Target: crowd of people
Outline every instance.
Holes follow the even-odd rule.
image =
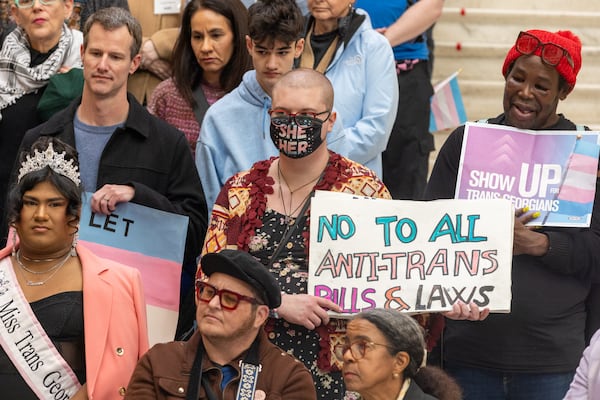
[[[432,61],[427,34],[442,12],[443,0],[390,1],[348,0],[187,0],[149,3],[130,0],[12,0],[10,18],[0,17],[0,291],[0,383],[7,398],[101,399],[274,399],[519,400],[600,399],[600,344],[596,287],[600,262],[600,204],[595,201],[589,228],[531,226],[538,214],[527,208],[517,208],[513,222],[512,304],[510,313],[494,313],[473,303],[456,302],[444,313],[410,316],[392,309],[370,308],[347,319],[331,316],[344,310],[332,300],[308,292],[311,203],[316,189],[382,199],[429,200],[454,198],[465,127],[456,127],[440,150],[429,180],[427,164],[434,138],[429,130]],[[125,202],[189,217],[181,273],[179,321],[173,342],[149,345],[144,287],[137,266],[106,260],[77,239],[85,192],[90,192],[89,207],[94,214],[110,215]],[[570,31],[527,30],[518,34],[500,69],[505,81],[502,113],[485,123],[530,130],[589,131],[556,111],[574,88],[582,63],[580,38]]]

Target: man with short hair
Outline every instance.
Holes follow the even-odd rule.
[[[209,108],[204,118],[196,150],[196,165],[203,183],[208,206],[210,211],[221,188],[230,177],[236,173],[250,168],[254,162],[278,155],[278,149],[273,146],[269,134],[270,118],[268,112],[271,106],[271,89],[282,75],[293,69],[294,59],[302,53],[304,42],[303,36],[304,19],[300,10],[293,0],[261,0],[249,6],[249,34],[246,38],[247,48],[252,58],[255,69],[246,73],[241,84],[234,90]],[[348,153],[341,148],[345,142],[339,129],[329,134],[328,141],[329,148],[342,154]]]
[[[175,342],[155,345],[139,362],[134,372],[127,391],[126,399],[167,399],[174,395],[191,399],[222,399],[231,400],[243,398],[264,399],[274,398],[304,400],[317,399],[310,372],[296,359],[271,343],[262,328],[269,315],[269,310],[277,308],[281,302],[280,289],[275,279],[267,269],[251,255],[243,251],[227,249],[217,253],[208,253],[200,260],[205,278],[196,280],[196,294],[198,331],[186,342]]]
[[[197,256],[207,227],[207,209],[202,188],[189,147],[183,133],[161,120],[151,115],[127,91],[128,77],[135,72],[140,63],[139,51],[142,39],[141,28],[137,20],[127,11],[121,8],[109,7],[98,11],[90,16],[83,29],[84,41],[81,50],[85,81],[82,96],[74,101],[67,109],[55,115],[47,122],[27,132],[20,147],[27,148],[41,135],[54,136],[75,147],[79,154],[82,183],[86,191],[94,193],[91,200],[92,212],[110,215],[118,204],[129,201],[165,211],[189,216],[185,259],[190,267],[186,274],[182,274],[183,289],[192,286]]]

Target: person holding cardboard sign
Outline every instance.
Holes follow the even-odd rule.
[[[239,173],[229,179],[217,197],[202,253],[217,252],[225,248],[236,248],[247,251],[261,261],[277,279],[283,293],[282,303],[267,323],[269,338],[278,346],[293,353],[312,371],[319,399],[339,399],[344,393],[341,374],[330,349],[332,341],[331,333],[345,325],[329,318],[327,310],[340,311],[338,304],[329,300],[307,294],[308,243],[311,193],[315,190],[343,191],[371,197],[391,198],[389,193],[378,177],[370,170],[327,149],[327,135],[332,128],[337,116],[333,109],[333,87],[325,76],[311,69],[298,69],[287,73],[276,82],[273,88],[270,115],[270,132],[272,141],[279,150],[279,157],[257,162],[247,171]]]
[[[128,11],[117,7],[102,8],[89,17],[83,29],[84,43],[81,49],[85,78],[82,96],[74,101],[64,110],[54,115],[49,121],[28,131],[22,141],[21,148],[26,149],[39,136],[54,136],[75,147],[80,155],[83,187],[86,192],[93,192],[90,203],[93,212],[105,215],[112,214],[117,204],[130,202],[156,209],[188,216],[189,220],[181,282],[182,305],[193,302],[193,279],[195,272],[195,262],[207,224],[207,209],[201,183],[186,140],[182,132],[151,114],[127,91],[128,77],[138,69],[140,61],[139,50],[142,42],[141,25]],[[185,332],[193,322],[191,318],[180,320],[180,332]]]
[[[590,228],[545,227],[538,229],[524,225],[540,216],[535,210],[517,209],[514,222],[514,238],[512,272],[512,310],[510,314],[495,314],[478,323],[467,323],[460,321],[447,321],[444,339],[444,359],[447,370],[459,381],[465,392],[465,399],[562,399],[568,389],[585,345],[586,313],[586,302],[598,264],[598,249],[600,245],[600,221],[599,186],[596,180],[595,199]],[[581,43],[579,38],[570,31],[551,32],[542,30],[530,30],[519,34],[515,43],[506,56],[502,69],[505,80],[503,105],[504,113],[487,121],[491,124],[511,126],[519,129],[568,131],[584,129],[556,112],[559,101],[565,100],[574,87],[581,64]],[[464,127],[459,127],[449,137],[439,153],[426,190],[426,199],[453,198],[457,179],[464,131]]]
[[[203,254],[234,248],[245,250],[260,260],[277,279],[283,292],[282,302],[266,325],[270,338],[277,346],[292,352],[312,371],[319,399],[339,399],[345,393],[340,373],[341,363],[332,352],[345,330],[346,320],[329,318],[327,310],[341,312],[339,305],[327,299],[307,294],[310,204],[312,193],[317,190],[351,193],[361,196],[391,199],[388,190],[378,177],[369,169],[327,149],[327,135],[333,127],[337,114],[332,110],[334,93],[330,81],[322,74],[311,69],[300,68],[287,73],[274,85],[272,107],[270,111],[270,137],[279,150],[279,157],[257,162],[250,170],[236,174],[228,180],[217,197],[203,249]],[[453,318],[466,319],[484,319],[488,314],[457,302],[449,315]]]

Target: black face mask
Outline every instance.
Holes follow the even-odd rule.
[[[287,124],[283,124],[276,125],[271,122],[270,129],[270,135],[273,142],[279,151],[288,157],[297,159],[305,157],[313,153],[323,142],[321,135],[322,122],[318,121],[313,121],[311,126],[299,126],[292,120]]]

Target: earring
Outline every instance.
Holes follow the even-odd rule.
[[[398,373],[394,373],[393,376],[395,379],[399,378],[399,374]]]
[[[16,229],[13,228],[12,237],[12,256],[15,257],[16,255],[16,240],[17,234]]]
[[[78,231],[77,231],[74,233],[73,240],[71,247],[70,256],[72,257],[76,257],[77,255],[76,251],[76,247],[78,240]]]

